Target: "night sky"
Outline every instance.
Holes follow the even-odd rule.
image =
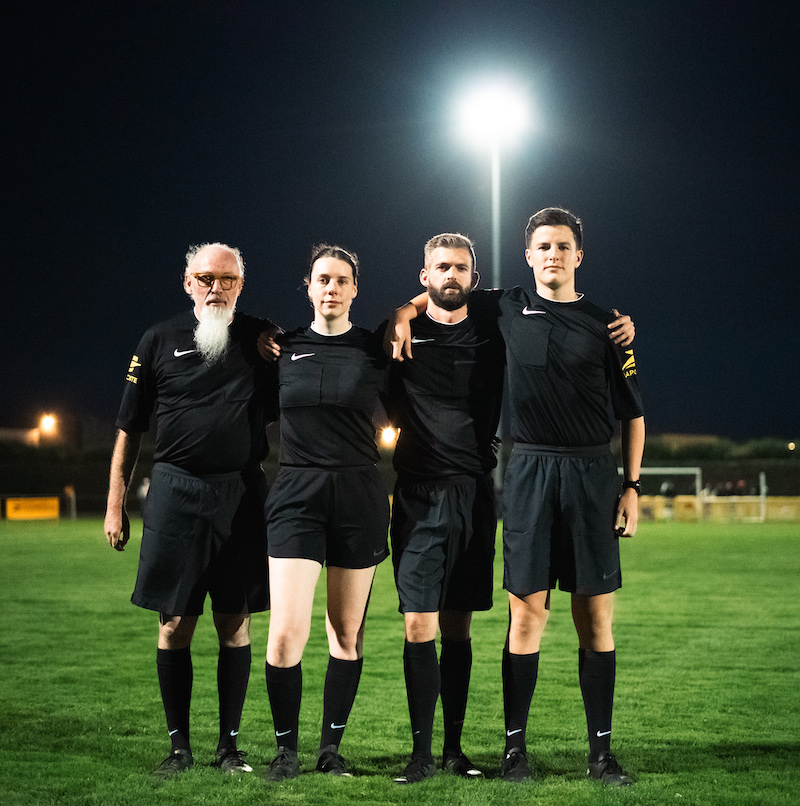
[[[790,3],[684,2],[296,2],[30,2],[6,4],[1,18],[5,124],[3,244],[5,291],[0,358],[0,426],[34,426],[39,413],[52,410],[114,419],[129,358],[145,328],[189,305],[180,285],[186,246],[217,239],[242,248],[248,269],[239,308],[292,327],[311,321],[299,282],[312,244],[323,239],[353,248],[362,260],[362,282],[351,316],[356,323],[373,328],[397,305],[417,292],[423,243],[438,231],[457,230],[474,237],[485,286],[491,276],[490,155],[463,144],[454,119],[455,103],[476,82],[496,75],[525,90],[535,111],[536,127],[502,153],[502,284],[531,284],[522,235],[528,216],[543,206],[565,205],[583,217],[587,241],[577,286],[598,304],[631,313],[637,325],[636,353],[650,432],[715,433],[735,439],[800,436],[798,417],[798,102],[797,20]]]

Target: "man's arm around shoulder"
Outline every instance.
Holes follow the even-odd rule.
[[[413,358],[411,344],[411,321],[425,312],[428,302],[428,292],[423,292],[404,305],[397,309],[393,315],[388,321],[383,340],[385,352],[394,360],[402,362],[404,357]]]

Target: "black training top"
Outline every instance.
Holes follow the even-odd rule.
[[[375,428],[372,420],[380,395],[384,390],[388,360],[381,347],[382,335],[354,326],[345,334],[324,337],[307,326],[282,335],[277,339],[283,351],[280,358],[281,466],[334,468],[374,465],[379,459],[375,439]]]
[[[613,344],[606,326],[615,317],[584,298],[567,302],[549,301],[531,290],[516,287],[506,290],[473,292],[471,305],[496,316],[506,346],[511,416],[511,435],[515,442],[564,447],[581,447],[608,443],[613,435],[614,418],[627,421],[643,415],[633,350]]]
[[[213,364],[206,363],[197,353],[193,333],[198,321],[191,310],[152,327],[144,334],[131,361],[116,426],[127,432],[147,432],[152,412],[156,413],[156,442],[154,460],[168,462],[198,476],[239,471],[264,459],[269,454],[265,428],[268,422],[277,419],[277,377],[274,365],[267,364],[257,355],[256,342],[260,331],[273,327],[271,322],[236,312],[230,326],[231,342],[225,358]]]
[[[413,359],[393,363],[386,409],[394,424],[401,429],[394,455],[394,467],[403,478],[429,480],[460,475],[478,476],[490,472],[497,462],[491,445],[499,421],[502,395],[504,364],[503,343],[494,319],[488,316],[472,315],[455,324],[440,324],[424,314],[411,322]]]

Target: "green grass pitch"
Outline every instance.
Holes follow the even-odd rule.
[[[622,542],[624,586],[617,596],[615,617],[618,667],[613,749],[638,781],[634,787],[614,792],[585,779],[585,725],[577,678],[577,650],[567,594],[555,593],[527,735],[541,777],[534,784],[514,785],[495,780],[503,739],[500,659],[508,614],[497,553],[495,608],[473,620],[474,669],[463,748],[488,774],[484,781],[463,781],[444,774],[409,788],[392,784],[410,749],[410,732],[402,671],[403,636],[389,560],[379,567],[367,624],[364,675],[342,748],[357,776],[335,781],[313,773],[321,712],[322,683],[327,656],[323,622],[325,585],[320,584],[312,635],[303,660],[305,690],[301,722],[302,775],[296,781],[267,785],[256,774],[240,780],[224,778],[208,767],[217,741],[216,646],[210,616],[201,619],[193,648],[195,672],[192,727],[195,768],[174,780],[154,787],[147,774],[169,751],[155,673],[156,615],[129,605],[136,569],[140,529],[123,555],[109,550],[99,521],[0,524],[0,803],[9,806],[36,804],[225,804],[564,804],[786,804],[800,803],[800,618],[800,528],[795,524],[643,524],[636,538]],[[253,620],[254,662],[239,743],[259,771],[272,756],[274,741],[262,670],[269,615],[257,614]],[[434,750],[441,748],[441,726],[438,714]]]

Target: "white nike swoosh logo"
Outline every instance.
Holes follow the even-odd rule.
[[[307,357],[313,356],[316,354],[314,353],[309,353],[301,354],[293,353],[290,360],[294,361]]]
[[[345,728],[345,724],[339,725],[337,725],[333,723],[331,723],[330,728],[336,730],[343,729]]]
[[[512,731],[507,731],[506,734],[509,737],[513,735],[522,731],[522,729],[516,729]]]
[[[546,311],[540,310],[534,310],[530,309],[526,306],[522,311],[523,315],[525,315],[546,314]]]
[[[289,734],[293,731],[289,730],[288,730],[281,732],[277,732],[275,733],[276,737],[281,737]]]
[[[173,729],[175,730],[169,731],[168,735],[171,736],[178,732],[178,729]]]
[[[436,340],[434,339],[424,339],[413,337],[412,336],[411,343],[413,344],[417,344],[430,342],[434,342]]]
[[[175,348],[174,353],[174,357],[179,357],[196,352],[196,349],[185,350],[181,351]]]
[[[611,731],[609,730],[607,731],[602,732],[597,730],[597,734],[596,734],[598,738],[608,735],[610,735]]]

